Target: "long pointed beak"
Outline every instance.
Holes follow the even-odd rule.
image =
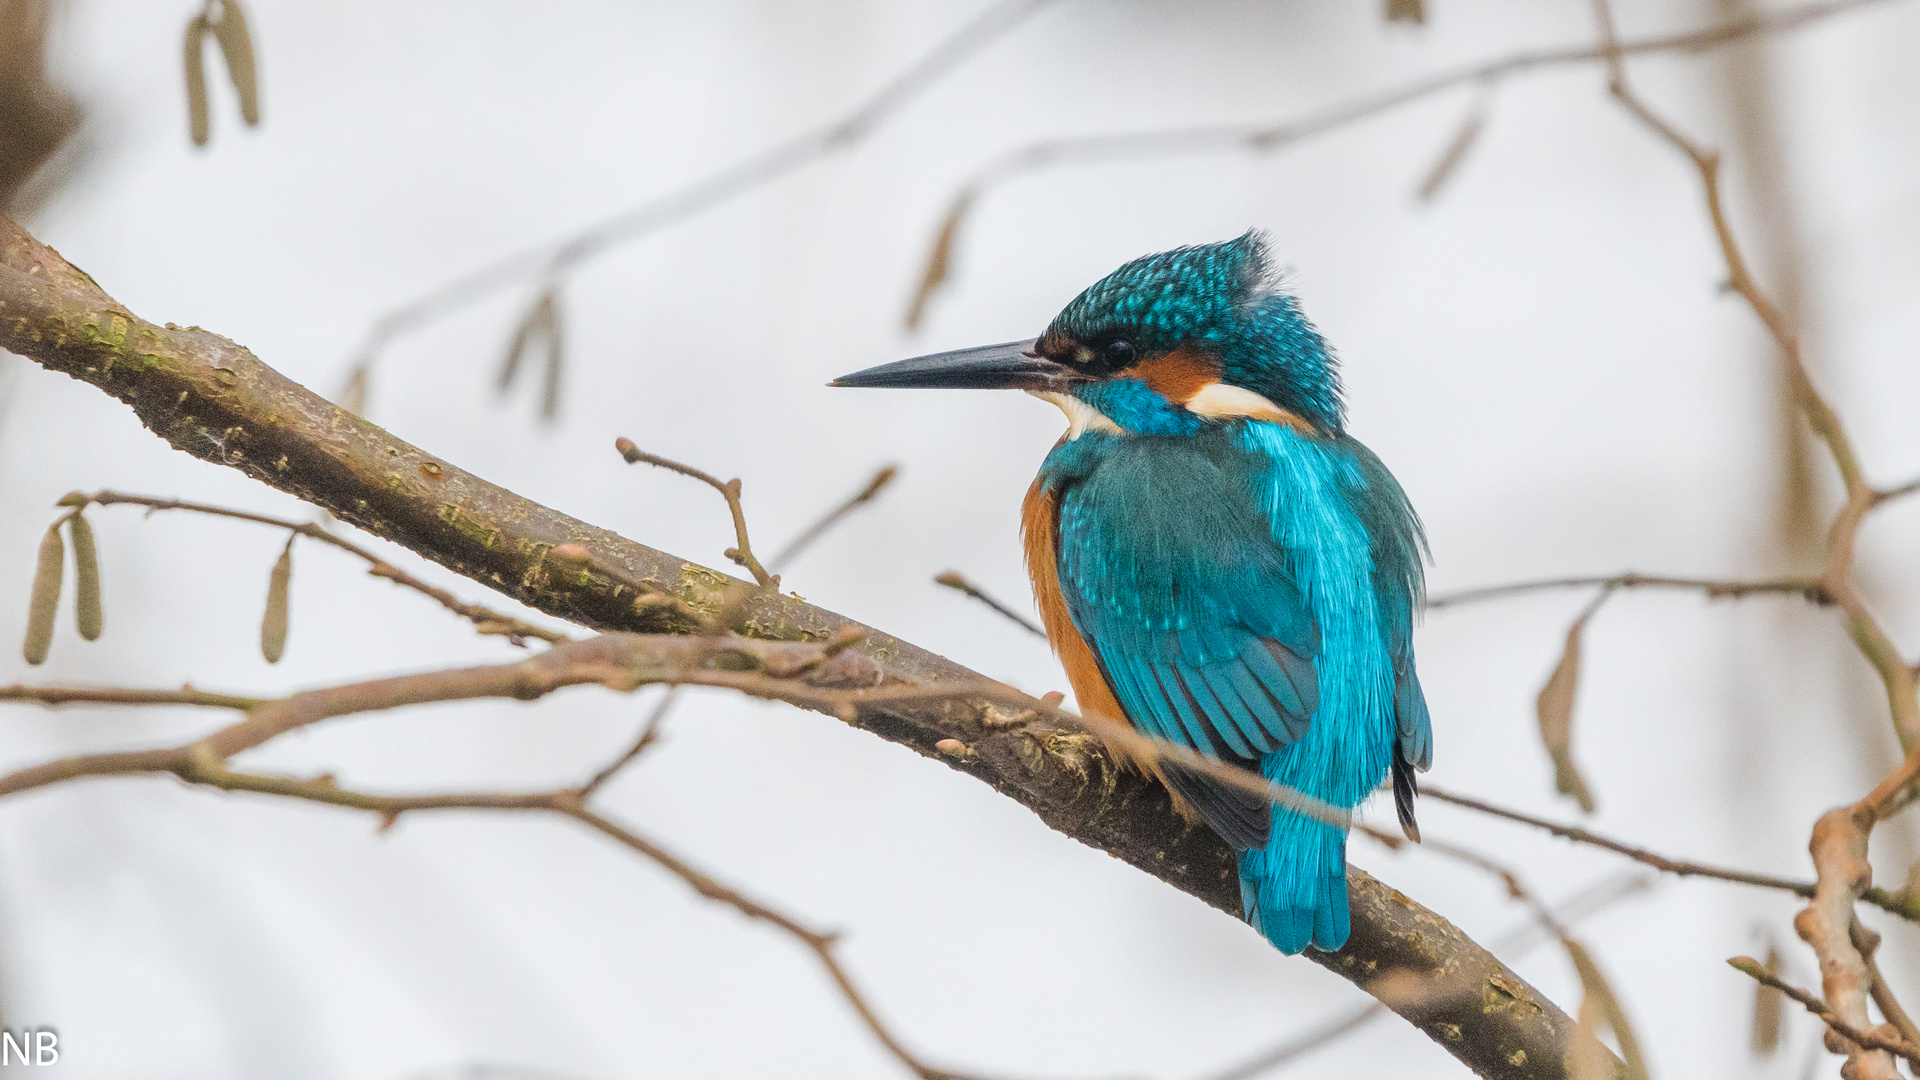
[[[1079,376],[1070,368],[1032,352],[1036,339],[926,355],[873,367],[835,379],[828,385],[840,387],[987,389],[1062,390]]]

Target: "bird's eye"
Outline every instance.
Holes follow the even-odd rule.
[[[1134,355],[1134,345],[1121,339],[1108,343],[1104,350],[1105,359],[1116,367],[1122,367],[1131,361]]]

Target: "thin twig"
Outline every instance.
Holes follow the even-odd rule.
[[[589,798],[622,769],[657,743],[663,720],[679,699],[680,687],[674,686],[669,688],[657,703],[645,722],[638,737],[624,753],[597,773],[577,790],[580,797],[583,801]]]
[[[90,494],[76,492],[63,499],[64,505],[135,505],[147,507],[150,512],[178,510],[274,526],[347,552],[367,562],[369,575],[388,580],[425,596],[473,624],[480,633],[507,637],[513,644],[524,645],[527,638],[555,644],[571,640],[568,636],[460,599],[450,592],[428,583],[391,564],[369,550],[336,535],[316,523],[297,521],[212,505],[103,490]]]
[[[983,590],[956,571],[947,571],[937,576],[934,582],[960,592],[967,596],[984,604],[997,613],[1019,625],[1034,635],[1045,638],[1046,634],[1044,629]]]
[[[0,689],[0,700],[32,702],[51,707],[72,704],[109,704],[135,706],[160,705],[186,705],[249,711],[265,703],[266,699],[211,693],[184,686],[177,690],[155,690],[79,687],[39,687],[16,684]]]
[[[1416,79],[1399,87],[1373,92],[1289,120],[1253,125],[1215,125],[1040,140],[996,156],[976,170],[949,202],[953,209],[976,206],[983,195],[1025,175],[1055,166],[1153,159],[1238,150],[1262,155],[1352,125],[1447,91],[1470,84],[1490,88],[1509,77],[1547,69],[1605,61],[1609,56],[1704,52],[1746,38],[1780,33],[1883,0],[1829,0],[1775,13],[1756,13],[1702,30],[1643,39],[1614,46],[1601,45],[1527,51]]]
[[[1700,145],[1656,112],[1629,87],[1609,0],[1591,0],[1606,60],[1609,93],[1626,111],[1688,160],[1697,174],[1710,225],[1727,272],[1726,286],[1743,299],[1779,347],[1792,399],[1829,452],[1847,496],[1828,531],[1821,588],[1845,614],[1850,637],[1881,678],[1888,701],[1891,721],[1907,758],[1901,768],[1856,805],[1828,810],[1814,825],[1810,845],[1817,876],[1815,893],[1795,920],[1795,929],[1819,959],[1824,991],[1836,1020],[1856,1030],[1869,1022],[1870,979],[1865,961],[1851,939],[1857,900],[1871,875],[1866,842],[1875,823],[1911,798],[1910,788],[1920,773],[1920,692],[1914,671],[1852,585],[1856,533],[1865,517],[1881,500],[1866,475],[1842,420],[1811,379],[1797,332],[1752,275],[1731,225],[1721,190],[1720,155]],[[1849,1080],[1898,1080],[1894,1061],[1856,1039],[1859,1048],[1849,1054]]]
[[[1815,895],[1815,882],[1753,873],[1671,858],[1576,826],[1565,824],[1496,805],[1483,800],[1450,792],[1423,781],[1420,790],[1422,796],[1543,830],[1559,838],[1608,850],[1655,869],[1682,877],[1699,877],[1783,891],[1810,898]],[[1920,900],[1876,887],[1867,890],[1862,899],[1910,921],[1920,923]]]
[[[1920,478],[1893,487],[1879,490],[1875,492],[1873,497],[1875,505],[1907,496],[1920,491]]]
[[[750,193],[805,166],[846,151],[859,144],[891,116],[974,55],[1015,28],[1053,0],[1000,0],[913,64],[840,119],[703,176],[678,190],[649,200],[562,238],[517,252],[453,280],[376,319],[355,355],[348,381],[364,386],[381,353],[394,339],[521,280],[538,277],[554,278],[607,250]]]
[[[1916,1066],[1920,1066],[1920,1045],[1893,1038],[1887,1038],[1853,1025],[1836,1015],[1826,1002],[1806,991],[1792,985],[1769,973],[1759,961],[1749,957],[1735,957],[1728,961],[1729,965],[1764,985],[1779,991],[1802,1005],[1841,1037],[1862,1046],[1885,1051],[1905,1059]]]
[[[592,683],[627,692],[652,684],[713,686],[857,720],[864,710],[912,701],[983,701],[1010,706],[1010,714],[988,705],[982,723],[984,737],[1016,735],[1047,721],[1090,733],[1142,763],[1172,762],[1307,817],[1346,829],[1352,822],[1352,812],[1185,746],[1145,735],[1123,723],[1095,715],[1076,717],[1049,699],[1035,699],[1007,685],[985,680],[922,686],[888,681],[888,673],[871,659],[847,649],[847,638],[819,644],[771,642],[735,637],[615,634],[560,644],[542,654],[512,663],[407,675],[312,691],[255,704],[247,718],[189,745],[167,749],[82,755],[56,760],[0,776],[0,796],[81,777],[176,771],[185,758],[208,753],[227,758],[291,731],[327,719],[421,703],[499,697],[531,700],[568,686]],[[39,700],[31,688],[19,688],[18,700]],[[954,739],[958,757],[974,752]]]
[[[330,776],[308,779],[255,775],[228,770],[220,760],[201,757],[188,760],[174,771],[185,781],[222,790],[252,792],[378,813],[387,828],[402,814],[432,810],[544,811],[571,818],[639,854],[679,878],[704,899],[727,905],[748,918],[774,926],[810,949],[871,1035],[901,1064],[922,1080],[966,1080],[965,1075],[928,1065],[911,1052],[882,1020],[836,956],[837,934],[815,930],[721,882],[651,840],[591,809],[580,792],[567,790],[521,794],[457,793],[415,796],[376,795],[341,789]]]
[[[780,580],[762,566],[751,549],[745,516],[741,501],[741,480],[736,478],[725,481],[692,466],[642,451],[629,439],[623,437],[616,440],[615,447],[628,463],[645,463],[670,470],[708,484],[723,496],[730,512],[735,530],[737,547],[727,549],[724,553],[728,558],[749,571],[760,586],[777,586]]]
[[[876,498],[897,475],[898,466],[888,465],[878,470],[863,489],[830,511],[799,534],[775,555],[769,564],[776,570],[783,570],[823,535],[853,511]]]
[[[1630,571],[1615,575],[1553,578],[1468,589],[1429,598],[1426,607],[1431,610],[1540,591],[1593,587],[1616,589],[1651,588],[1701,591],[1710,599],[1730,598],[1736,599],[1759,595],[1799,595],[1810,602],[1822,605],[1833,602],[1824,592],[1820,579],[1794,576],[1749,581],[1706,579],[1653,575]]]
[[[1897,998],[1877,963],[1877,954],[1883,938],[1879,933],[1864,925],[1856,918],[1851,929],[1852,938],[1864,961],[1871,981],[1871,996],[1887,1022],[1895,1028],[1906,1042],[1920,1047],[1920,1029]]]

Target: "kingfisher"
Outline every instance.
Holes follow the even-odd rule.
[[[1254,771],[1268,780],[1345,810],[1357,807],[1390,776],[1401,827],[1416,841],[1414,771],[1430,767],[1433,735],[1411,648],[1412,623],[1424,600],[1425,535],[1406,495],[1379,458],[1346,432],[1343,393],[1334,354],[1271,267],[1264,236],[1253,230],[1233,240],[1148,255],[1124,264],[1073,299],[1037,339],[934,354],[873,367],[833,381],[848,387],[1020,389],[1060,407],[1069,427],[1044,460],[1023,504],[1022,534],[1037,607],[1082,711],[1128,723],[1142,733]],[[1283,953],[1340,949],[1350,934],[1344,827],[1291,810],[1170,760],[1141,764],[1167,784],[1181,813],[1202,821],[1235,849],[1245,918]]]

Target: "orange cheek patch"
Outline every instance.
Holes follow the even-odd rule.
[[[1119,373],[1119,377],[1137,378],[1175,404],[1184,404],[1204,388],[1220,379],[1221,367],[1216,358],[1194,346],[1184,346],[1169,353],[1138,363]]]

